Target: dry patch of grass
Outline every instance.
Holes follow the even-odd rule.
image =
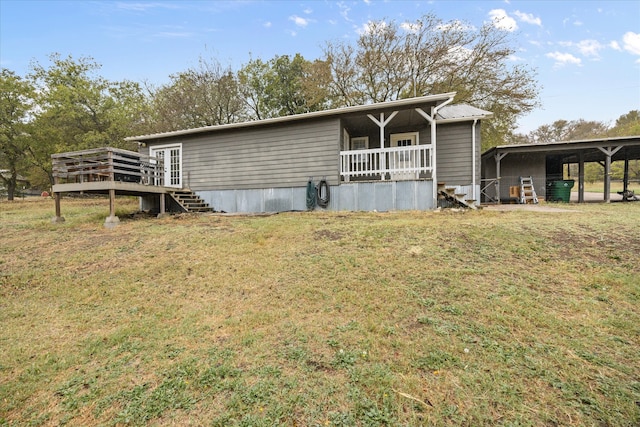
[[[122,223],[112,231],[101,226],[108,210],[105,200],[63,201],[64,224],[52,225],[53,202],[0,202],[0,425],[199,424],[223,426],[300,425],[368,426],[381,425],[634,425],[640,424],[640,318],[638,304],[640,297],[640,204],[568,205],[569,213],[524,212],[294,213],[267,217],[175,216],[159,219],[127,219],[124,215],[137,209],[136,200],[118,201]]]

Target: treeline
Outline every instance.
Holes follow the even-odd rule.
[[[622,115],[612,124],[597,121],[575,120],[571,121],[563,120],[558,120],[550,124],[543,125],[526,135],[516,134],[512,136],[511,143],[544,143],[558,141],[571,141],[610,137],[635,136],[640,135],[640,110],[634,110]],[[585,168],[585,180],[589,182],[604,181],[604,167],[596,163],[586,163]],[[629,179],[640,184],[640,161],[633,160],[629,162]],[[615,180],[622,180],[624,175],[624,162],[614,162],[611,166],[611,178]],[[571,165],[570,170],[571,176],[578,177],[578,165]]]

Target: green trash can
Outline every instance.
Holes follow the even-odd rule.
[[[556,181],[553,181],[550,188],[550,200],[568,203],[570,201],[571,191],[574,185],[575,181],[573,180],[560,180]]]

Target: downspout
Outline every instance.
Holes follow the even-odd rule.
[[[472,198],[476,204],[480,204],[479,203],[476,192],[476,125],[478,120],[474,119],[472,126]]]

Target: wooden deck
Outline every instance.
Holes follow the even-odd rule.
[[[142,196],[158,194],[160,200],[160,207],[161,215],[165,210],[165,199],[164,195],[176,189],[164,186],[164,168],[163,159],[147,156],[136,152],[109,147],[56,154],[52,155],[52,167],[54,182],[52,190],[55,200],[56,213],[55,222],[64,221],[60,212],[60,201],[62,193],[79,193],[108,194],[110,198],[110,214],[105,224],[118,221],[115,215],[115,195],[124,195]]]

